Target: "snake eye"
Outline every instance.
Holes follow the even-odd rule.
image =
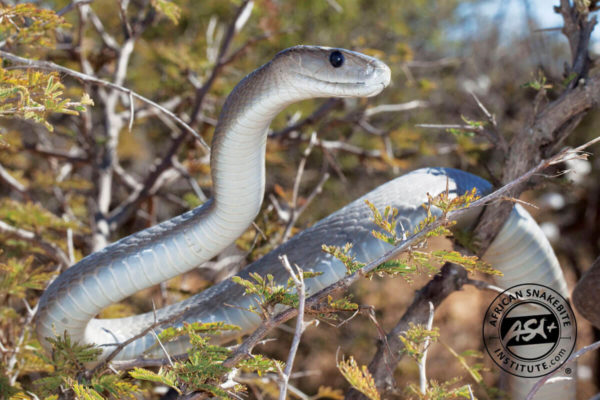
[[[331,52],[329,59],[329,60],[331,64],[334,68],[337,68],[343,65],[344,61],[344,57],[342,53],[340,51],[334,50],[336,51]]]

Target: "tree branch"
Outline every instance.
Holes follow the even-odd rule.
[[[207,153],[210,151],[209,147],[200,135],[180,118],[172,112],[153,101],[127,88],[117,84],[61,66],[52,62],[27,59],[2,50],[0,50],[0,57],[15,63],[22,64],[18,67],[42,69],[56,71],[73,77],[85,82],[100,86],[109,88],[123,92],[151,106],[156,108],[174,120],[186,131],[192,134],[200,143]]]
[[[40,247],[48,257],[65,266],[72,265],[69,258],[60,247],[45,240],[35,233],[24,229],[15,227],[0,220],[0,233],[28,242]]]
[[[4,181],[7,185],[18,192],[23,195],[27,195],[27,187],[21,183],[15,178],[0,164],[0,180]]]

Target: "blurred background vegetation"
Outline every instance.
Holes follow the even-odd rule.
[[[80,2],[42,1],[20,8],[9,1],[0,1],[0,49],[23,57],[50,62],[120,84],[164,106],[196,129],[208,143],[225,97],[243,76],[273,57],[277,51],[298,44],[337,46],[368,53],[385,61],[392,68],[393,84],[377,97],[366,100],[315,100],[293,105],[275,119],[267,152],[267,185],[264,210],[256,222],[266,236],[251,228],[229,252],[239,257],[232,271],[278,245],[288,224],[295,175],[313,131],[320,141],[308,157],[297,204],[302,206],[325,173],[332,175],[292,229],[293,234],[396,175],[424,166],[450,166],[473,172],[497,184],[504,157],[485,137],[465,130],[430,129],[419,124],[459,124],[485,120],[471,93],[475,94],[496,117],[499,131],[509,140],[532,118],[536,86],[547,86],[547,99],[553,99],[568,80],[562,69],[571,56],[557,21],[543,19],[552,13],[552,1],[362,0],[256,0],[244,24],[231,30],[240,1],[97,0]],[[0,290],[0,383],[36,392],[34,381],[53,369],[40,356],[28,309],[34,307],[47,281],[70,264],[104,245],[203,203],[211,191],[208,160],[201,146],[174,120],[145,103],[136,101],[134,119],[130,115],[131,96],[60,73],[13,68],[15,64],[4,58],[0,72]],[[561,167],[572,171],[549,181],[523,198],[550,237],[571,286],[600,252],[600,159],[596,157]],[[314,395],[322,385],[346,391],[348,387],[336,367],[336,348],[367,365],[373,353],[377,332],[368,319],[360,316],[339,329],[324,324],[307,330],[299,351],[294,371],[305,372],[291,382],[304,393]],[[458,351],[483,349],[480,336],[482,314],[494,295],[470,288],[451,296],[435,314],[442,340]],[[409,283],[400,279],[364,281],[352,289],[354,301],[375,306],[380,324],[389,329],[401,315],[417,289],[430,278],[426,273]],[[104,311],[102,316],[117,316],[151,310],[150,297],[159,305],[178,301],[223,278],[207,267],[148,290]],[[442,345],[436,345],[429,354],[429,377],[442,381],[468,374]],[[599,355],[588,354],[579,366],[580,399],[600,391]],[[591,112],[564,144],[576,146],[597,136],[600,118]],[[277,359],[285,359],[292,335],[285,328],[273,333],[279,340],[257,349]],[[419,380],[414,362],[402,360],[396,374],[400,386]],[[250,397],[263,398],[273,396],[276,384],[249,378]],[[599,333],[580,319],[579,346],[600,338]],[[485,382],[494,387],[498,382],[498,370],[485,356]],[[405,104],[407,110],[375,113],[369,111],[382,104]],[[119,75],[119,61],[129,38],[135,46],[125,61],[125,73]],[[121,212],[124,204],[134,212]]]

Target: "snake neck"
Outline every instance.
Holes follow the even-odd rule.
[[[211,169],[213,184],[213,205],[210,216],[206,218],[224,229],[218,233],[223,235],[223,242],[229,244],[242,234],[259,212],[264,194],[265,184],[265,152],[268,127],[275,116],[287,106],[303,97],[293,86],[281,80],[270,64],[266,65],[252,73],[239,83],[229,96],[219,117],[213,140],[211,158]]]

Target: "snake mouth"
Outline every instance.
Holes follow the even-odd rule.
[[[311,81],[316,84],[315,87],[319,87],[324,97],[334,96],[337,97],[372,97],[382,92],[389,84],[391,80],[391,72],[388,66],[382,63],[382,66],[375,67],[372,76],[368,80],[360,81],[334,81],[322,79],[317,77],[300,72],[294,72],[303,81]],[[299,89],[306,90],[306,86],[301,82]]]

